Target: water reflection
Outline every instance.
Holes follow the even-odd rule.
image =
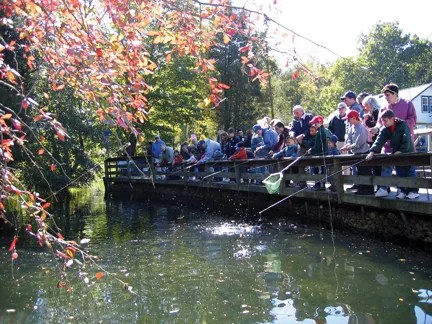
[[[139,294],[140,299],[130,295],[113,277],[107,276],[98,281],[94,278],[95,268],[88,267],[89,285],[85,285],[71,271],[69,275],[74,288],[70,293],[55,287],[56,264],[53,256],[45,250],[29,249],[19,251],[21,257],[15,271],[15,280],[11,280],[8,255],[4,249],[0,255],[1,268],[0,277],[0,322],[17,323],[99,322],[122,323],[356,323],[431,323],[432,310],[431,256],[426,254],[349,235],[336,234],[334,246],[330,232],[293,225],[288,219],[276,216],[256,223],[233,219],[230,215],[196,211],[170,204],[158,204],[149,200],[142,202],[123,200],[104,202],[102,195],[77,193],[71,196],[70,205],[61,207],[65,213],[59,222],[69,237],[76,239],[89,239],[88,250],[99,256],[101,265],[126,282]]]

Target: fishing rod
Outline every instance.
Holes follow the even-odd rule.
[[[226,171],[226,169],[228,169],[232,168],[236,166],[239,166],[246,163],[251,162],[248,160],[250,159],[246,160],[240,163],[230,167],[223,169],[224,170],[217,171],[206,176],[201,179],[203,180],[207,178],[215,175]]]
[[[307,186],[303,188],[302,188],[299,190],[288,196],[283,198],[275,203],[264,209],[259,212],[260,215],[266,211],[278,205],[284,201],[288,199],[309,188]],[[327,175],[323,178],[319,180],[319,182],[323,181],[329,178],[330,177],[342,172],[352,167],[365,161],[365,159],[364,159],[344,168],[329,175]]]

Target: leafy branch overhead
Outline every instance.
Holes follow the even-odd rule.
[[[19,29],[20,38],[25,41],[23,47],[28,65],[31,69],[42,68],[48,74],[53,90],[62,90],[65,86],[74,88],[76,95],[94,103],[99,108],[98,113],[101,119],[110,119],[122,126],[128,125],[132,122],[145,122],[148,118],[148,94],[152,89],[145,77],[158,72],[158,66],[153,58],[163,47],[166,64],[170,62],[174,54],[182,56],[190,55],[196,58],[196,69],[205,72],[214,70],[214,62],[206,57],[207,51],[218,43],[218,35],[222,35],[223,42],[227,44],[236,33],[251,35],[252,28],[246,25],[247,19],[241,14],[230,13],[225,0],[212,1],[222,6],[207,6],[191,1],[176,1],[172,0],[127,2],[119,1],[19,1],[4,3],[1,8],[8,19],[4,19],[2,23],[13,24],[12,18],[17,14],[26,22],[21,26],[13,26]],[[22,85],[16,71],[3,65],[4,79],[16,87]],[[248,60],[251,76],[258,77],[264,74]],[[210,99],[215,106],[222,98],[212,92]],[[15,44],[1,44],[4,50],[15,51]],[[27,98],[23,98],[23,105],[27,103]],[[36,66],[36,61],[41,62],[41,66]]]
[[[151,82],[164,66],[176,64],[176,59],[190,56],[195,64],[194,73],[202,73],[208,77],[208,98],[199,106],[203,108],[217,107],[225,100],[223,92],[231,87],[219,81],[215,69],[215,60],[208,56],[209,49],[228,44],[237,33],[248,39],[248,45],[241,49],[246,73],[255,80],[264,81],[267,74],[255,66],[252,50],[253,38],[253,26],[241,11],[234,12],[227,0],[217,0],[207,4],[192,0],[134,1],[103,0],[99,1],[73,0],[18,0],[0,2],[0,27],[2,31],[0,39],[0,87],[15,99],[0,102],[1,151],[2,167],[0,215],[16,232],[9,249],[13,260],[19,257],[15,247],[21,233],[18,227],[5,216],[8,208],[7,200],[17,199],[29,217],[24,232],[37,238],[38,244],[50,247],[54,244],[60,247],[56,252],[57,257],[65,260],[66,269],[79,247],[58,236],[59,231],[52,216],[47,210],[51,204],[26,188],[9,164],[18,163],[14,155],[18,148],[41,174],[37,159],[44,158],[51,160],[49,169],[51,173],[62,171],[64,163],[58,162],[47,146],[48,128],[60,142],[67,142],[71,137],[59,118],[65,109],[52,109],[55,101],[51,94],[65,91],[82,100],[100,122],[127,130],[138,136],[142,129],[135,126],[148,122],[152,107],[149,98],[157,86]],[[35,80],[44,80],[50,89],[36,89]],[[36,145],[34,154],[28,148],[29,144]],[[29,223],[36,225],[34,231]],[[103,277],[99,272],[96,279]]]

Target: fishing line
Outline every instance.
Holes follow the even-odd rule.
[[[259,214],[261,214],[266,211],[278,205],[284,201],[309,188],[307,186],[303,188],[302,188],[299,190],[280,200],[268,207],[260,211]],[[333,173],[329,175],[329,177],[335,175],[344,171],[354,166],[363,162],[364,162],[364,159],[353,164]],[[323,178],[318,181],[323,181],[327,179],[328,178],[327,176]]]
[[[330,195],[327,195],[327,199],[329,211],[330,224],[331,234],[332,245],[333,249],[333,253],[332,253],[334,265],[333,272],[335,277],[336,283],[335,299],[339,298],[338,297],[338,293],[339,283],[338,277],[336,271],[337,262],[336,261],[336,250],[334,233],[333,220],[332,208],[331,204]],[[326,164],[326,160],[323,154],[323,161],[325,173],[326,175],[326,179],[330,177],[328,173],[329,172],[328,167]],[[322,152],[324,152],[324,144],[323,140],[321,140]],[[324,134],[326,139],[328,142],[327,138],[326,134]],[[324,128],[322,132],[325,132]],[[325,182],[324,184],[324,189],[325,187]],[[328,147],[328,143],[327,144],[327,149]],[[320,127],[324,127],[323,125]]]

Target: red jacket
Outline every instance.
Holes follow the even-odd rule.
[[[230,160],[239,159],[247,159],[247,153],[245,148],[243,147],[242,147],[237,151],[229,158]]]

